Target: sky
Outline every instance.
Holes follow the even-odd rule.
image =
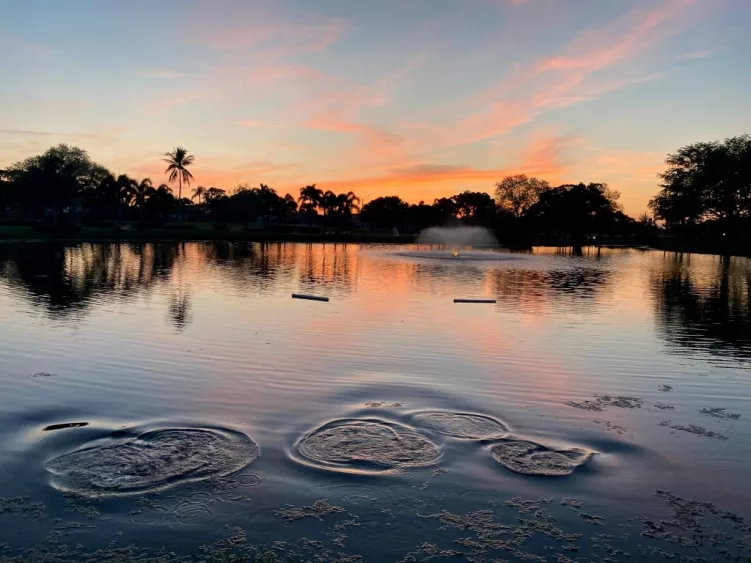
[[[688,143],[751,133],[751,72],[747,72],[751,42],[751,0],[131,0],[124,2],[93,0],[0,0],[0,168],[62,142],[86,148],[94,159],[118,173],[165,182],[163,154],[179,144],[195,155],[194,184],[230,189],[240,183],[264,184],[295,194],[308,183],[338,192],[352,190],[366,200],[393,194],[414,203],[469,190],[489,191],[507,174],[526,173],[555,183],[604,182],[619,192],[626,212],[638,217],[656,191],[666,155]]]

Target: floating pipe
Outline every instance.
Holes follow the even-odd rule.
[[[461,298],[457,298],[452,301],[455,303],[462,303],[485,304],[494,304],[498,301],[495,299],[481,299]]]
[[[292,296],[293,299],[300,299],[317,301],[324,302],[330,302],[328,297],[312,295],[304,294],[299,294],[293,293]]]

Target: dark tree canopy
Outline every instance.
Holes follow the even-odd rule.
[[[657,228],[650,218],[637,223],[621,212],[618,196],[604,184],[576,184],[551,188],[546,181],[521,175],[507,177],[496,184],[494,196],[484,191],[458,190],[454,195],[435,199],[432,203],[411,204],[394,195],[375,198],[364,205],[354,191],[335,192],[310,183],[297,189],[298,197],[281,193],[266,184],[241,184],[231,190],[199,185],[183,198],[181,188],[195,180],[189,169],[195,157],[179,146],[166,155],[168,181],[176,183],[174,191],[166,184],[156,185],[149,179],[115,174],[93,161],[81,148],[59,145],[38,156],[14,164],[0,172],[0,220],[15,219],[32,222],[64,220],[65,225],[108,223],[119,228],[133,228],[122,223],[133,222],[139,228],[150,228],[171,221],[215,221],[217,231],[230,229],[225,223],[262,224],[265,229],[302,232],[397,229],[403,233],[415,233],[430,226],[476,225],[494,229],[501,239],[528,245],[540,234],[576,238],[589,234],[629,235],[655,232]],[[748,215],[747,169],[749,137],[740,137],[721,144],[702,144],[687,148],[670,158],[674,165],[664,176],[665,186],[653,205],[659,208],[658,218],[691,217],[696,221],[710,216],[743,218]],[[179,228],[196,228],[183,224]],[[736,171],[724,176],[726,170]]]
[[[370,222],[379,227],[397,228],[403,228],[408,218],[409,205],[397,196],[388,196],[374,199],[363,206],[361,214],[364,220]]]
[[[499,208],[512,214],[513,216],[518,218],[522,216],[538,201],[541,194],[545,191],[550,189],[550,185],[547,181],[532,177],[522,174],[505,177],[501,182],[496,183],[495,196]]]
[[[661,174],[661,190],[650,202],[650,207],[657,218],[664,220],[668,226],[696,224],[705,221],[717,221],[730,229],[737,228],[741,220],[748,219],[751,214],[751,136],[745,135],[727,139],[722,142],[704,142],[687,145],[666,158],[667,170]]]
[[[489,194],[481,192],[466,191],[456,195],[452,198],[454,202],[458,218],[464,223],[483,226],[491,226],[496,212],[496,204]]]
[[[589,184],[580,183],[575,185],[564,185],[544,191],[540,194],[539,201],[529,209],[528,214],[538,229],[548,232],[558,232],[580,237],[588,233],[609,233],[620,218],[625,217],[620,211],[617,202],[618,193],[609,190],[606,184],[593,183]]]

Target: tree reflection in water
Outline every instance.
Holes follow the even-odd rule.
[[[679,254],[667,254],[661,268],[653,271],[650,282],[654,298],[658,328],[662,336],[671,347],[718,355],[730,354],[745,359],[751,358],[751,268],[747,259],[712,256],[695,256]]]

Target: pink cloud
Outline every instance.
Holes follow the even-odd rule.
[[[648,81],[659,79],[663,74],[655,71],[619,78],[606,78],[600,74],[607,70],[612,71],[647,54],[652,47],[675,31],[683,28],[690,23],[691,7],[701,4],[702,0],[664,0],[647,10],[636,10],[602,27],[582,33],[563,49],[562,54],[540,59],[530,65],[518,68],[492,88],[468,100],[467,104],[473,108],[480,107],[455,125],[463,142],[471,142],[501,135],[522,124],[529,122],[548,109],[565,107],[597,98],[607,93]]]
[[[282,58],[305,53],[322,52],[338,40],[349,29],[349,23],[341,18],[327,17],[315,13],[295,14],[286,14],[280,11],[279,6],[269,2],[259,2],[236,4],[218,12],[213,2],[201,2],[194,12],[188,25],[188,33],[193,41],[219,51],[240,51],[267,58]]]

